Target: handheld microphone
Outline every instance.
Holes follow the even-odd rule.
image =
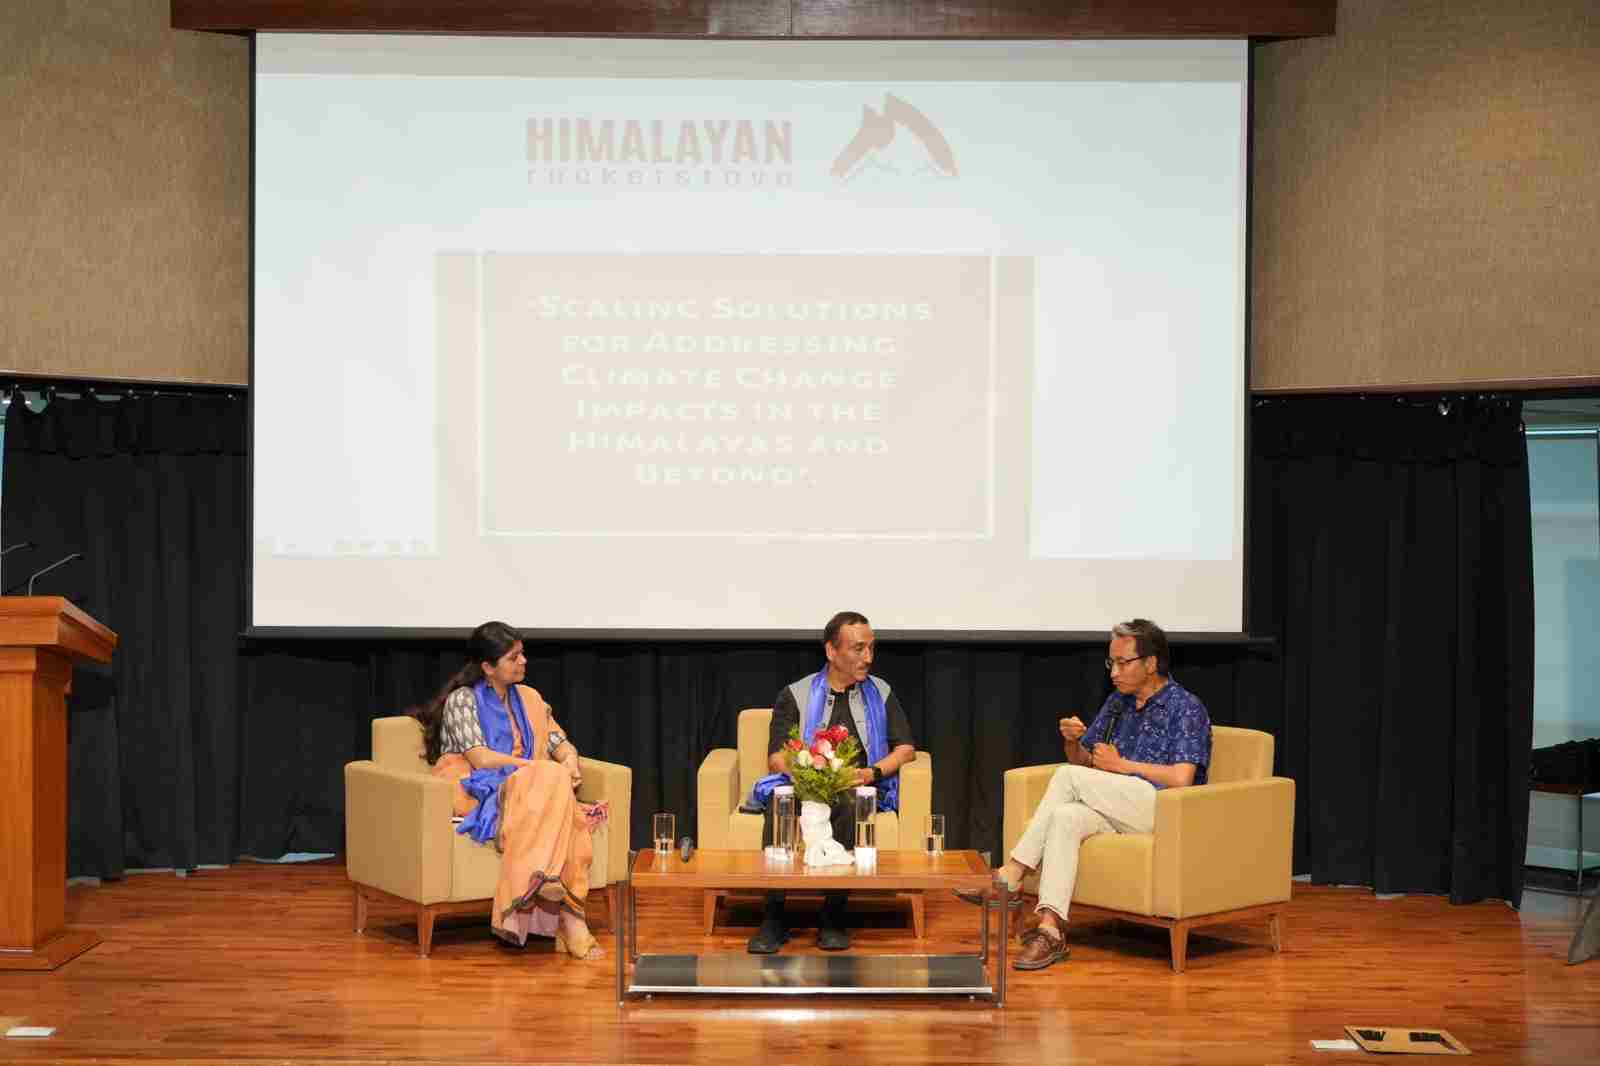
[[[681,861],[688,862],[694,853],[695,847],[693,838],[685,836],[680,841],[679,848]]]
[[[1124,711],[1123,707],[1119,706],[1111,712],[1105,733],[1099,743],[1116,744],[1117,733]]]
[[[23,542],[0,549],[0,558],[16,550],[33,547],[32,542]]]
[[[82,558],[82,552],[73,552],[67,556],[49,565],[33,574],[28,580],[26,595],[32,596],[34,582],[40,577],[74,560]]]

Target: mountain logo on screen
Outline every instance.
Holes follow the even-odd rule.
[[[949,144],[937,126],[914,106],[891,93],[886,95],[881,111],[864,105],[860,127],[834,160],[831,175],[842,182],[849,182],[865,174],[885,174],[900,177],[936,179],[958,177],[960,172]],[[911,137],[897,137],[903,129]]]

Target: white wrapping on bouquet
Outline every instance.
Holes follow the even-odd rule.
[[[834,839],[831,824],[831,808],[825,804],[813,801],[806,801],[801,804],[800,825],[805,847],[804,864],[808,866],[821,866],[844,865],[853,863],[853,857],[843,845]]]

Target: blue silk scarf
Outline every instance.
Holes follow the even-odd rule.
[[[868,765],[876,763],[888,755],[886,706],[875,682],[870,677],[858,686],[862,693],[866,713],[867,735],[864,741]],[[827,671],[825,667],[813,676],[801,725],[801,740],[808,748],[823,725],[822,719],[827,705]],[[750,804],[762,810],[767,806],[774,788],[791,780],[787,773],[768,774],[758,780],[752,790]],[[879,794],[879,810],[898,811],[898,774],[884,778],[877,786]]]
[[[485,679],[473,686],[479,722],[487,747],[502,754],[513,755],[515,740],[511,725],[513,716],[527,748],[523,757],[536,758],[538,754],[531,750],[535,740],[515,685],[508,687],[509,701],[502,701]],[[456,832],[469,835],[477,842],[486,843],[496,839],[500,817],[500,793],[505,780],[519,767],[504,766],[475,770],[460,782],[465,792],[478,803],[457,827]]]

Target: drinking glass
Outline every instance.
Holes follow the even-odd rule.
[[[854,799],[855,827],[855,856],[858,864],[867,864],[875,859],[876,843],[877,790],[869,785],[856,788]]]
[[[940,855],[944,852],[945,829],[945,816],[941,814],[931,814],[926,817],[925,834],[925,843],[927,852],[932,855]]]
[[[769,854],[774,860],[785,861],[792,858],[797,846],[799,805],[792,786],[780,786],[773,791],[773,842],[769,849]]]
[[[675,814],[663,812],[654,814],[653,819],[653,838],[655,851],[660,856],[671,852],[674,846],[675,828]]]

